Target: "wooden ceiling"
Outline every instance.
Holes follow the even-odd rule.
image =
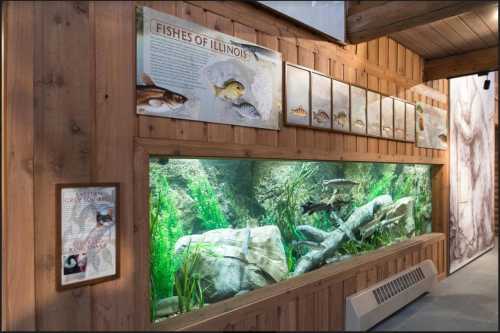
[[[498,45],[498,3],[487,6],[481,7],[465,13],[411,28],[391,34],[390,37],[421,55],[426,59],[435,59],[470,52],[470,51],[494,47]]]

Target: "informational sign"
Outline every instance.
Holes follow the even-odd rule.
[[[416,130],[416,139],[417,147],[446,150],[448,146],[448,120],[447,111],[421,102],[417,102],[416,107],[416,119],[417,123]]]
[[[137,35],[136,111],[139,114],[271,129],[278,129],[282,106],[282,58],[280,53],[249,42],[163,13],[146,7],[137,7],[136,17]]]
[[[58,273],[58,289],[64,289],[113,279],[118,276],[118,267],[117,256],[118,246],[117,242],[118,216],[118,184],[58,184],[57,189],[58,197],[57,201],[58,207],[58,256],[59,260]]]

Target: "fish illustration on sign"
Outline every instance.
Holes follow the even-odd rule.
[[[343,126],[347,123],[348,119],[347,114],[343,111],[333,115],[333,119],[338,125],[342,125]]]
[[[184,105],[184,103],[188,100],[187,97],[156,85],[152,79],[146,73],[142,73],[141,77],[145,85],[136,85],[136,105],[138,106],[138,110],[145,112],[162,112],[176,109]]]
[[[303,105],[300,105],[296,108],[292,108],[291,110],[293,115],[301,117],[303,117],[307,116],[307,112],[305,110],[302,106]]]
[[[392,127],[384,126],[382,130],[385,132],[391,132],[392,131]]]
[[[324,111],[320,109],[316,112],[313,112],[313,116],[314,120],[318,123],[324,123],[329,121],[330,120],[330,116]]]
[[[419,130],[422,131],[424,130],[424,121],[423,117],[419,117],[418,120]]]
[[[261,115],[253,105],[245,102],[238,105],[233,103],[233,107],[241,117],[251,119],[261,119]]]
[[[226,101],[235,101],[245,94],[245,86],[240,82],[232,79],[225,82],[223,87],[221,87],[214,85],[213,88],[215,96],[220,98]]]
[[[446,144],[447,142],[447,135],[445,134],[441,134],[438,136],[441,141]]]
[[[354,123],[354,125],[360,127],[364,127],[365,125],[363,121],[358,119],[358,121],[357,119]]]

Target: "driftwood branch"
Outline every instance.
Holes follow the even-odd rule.
[[[296,229],[301,232],[302,235],[308,240],[313,242],[320,243],[326,239],[329,235],[329,233],[322,230],[309,225],[301,225],[296,227]]]
[[[387,195],[383,195],[377,197],[368,203],[356,209],[348,219],[342,225],[342,229],[339,228],[327,234],[329,235],[319,244],[323,247],[312,251],[310,251],[298,260],[293,276],[296,276],[318,267],[328,258],[332,257],[344,242],[349,239],[347,233],[352,234],[361,227],[371,221],[381,206],[392,202],[391,196]]]

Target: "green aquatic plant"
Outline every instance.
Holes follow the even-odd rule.
[[[201,256],[201,246],[194,246],[194,249],[191,249],[191,244],[189,244],[180,256],[181,264],[175,276],[175,288],[178,298],[179,312],[183,313],[191,311],[195,306],[199,308],[203,307],[204,303],[204,290],[201,285],[201,279],[199,274],[195,273],[195,267],[199,264]]]
[[[198,217],[200,224],[200,229],[204,231],[229,227],[229,224],[223,213],[213,188],[207,179],[192,179],[188,185],[191,197],[195,200]]]
[[[173,296],[175,273],[179,267],[179,262],[174,253],[175,242],[183,235],[174,199],[171,195],[168,181],[166,177],[156,172],[150,181],[153,185],[150,192],[150,210],[149,214],[150,228],[150,261],[151,279],[150,283],[153,318],[155,317],[156,304],[160,299]]]

